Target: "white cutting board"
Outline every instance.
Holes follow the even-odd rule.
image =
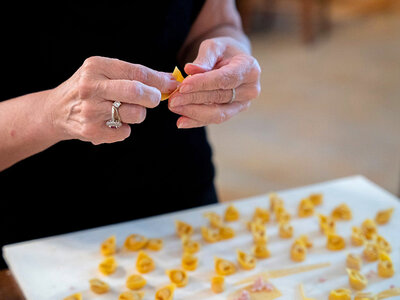
[[[317,208],[318,212],[329,214],[334,207],[345,201],[353,210],[353,221],[337,223],[338,233],[346,237],[348,245],[344,251],[330,252],[325,247],[325,237],[319,233],[318,221],[316,217],[301,219],[296,217],[292,220],[295,230],[293,239],[281,239],[278,235],[276,222],[267,225],[267,230],[271,255],[269,259],[258,261],[256,269],[251,271],[241,271],[226,278],[227,291],[217,295],[211,293],[209,279],[214,274],[213,259],[216,255],[236,262],[236,249],[251,251],[252,239],[245,227],[245,222],[249,219],[257,206],[269,207],[268,194],[237,201],[233,204],[242,212],[241,221],[230,223],[237,231],[237,238],[213,244],[206,244],[202,241],[198,228],[208,223],[202,214],[207,211],[223,212],[228,204],[224,203],[133,221],[42,239],[4,246],[3,255],[28,300],[52,300],[61,299],[75,292],[82,292],[84,300],[90,299],[117,300],[120,292],[125,291],[125,280],[128,275],[135,273],[136,252],[116,254],[119,265],[117,272],[108,277],[99,273],[97,266],[103,258],[98,250],[101,242],[111,235],[116,235],[119,247],[129,234],[136,233],[164,239],[164,247],[160,252],[147,251],[156,261],[156,270],[144,276],[149,284],[144,288],[145,294],[144,300],[154,299],[155,290],[161,286],[170,283],[164,271],[171,268],[180,268],[181,244],[175,233],[174,221],[178,219],[192,224],[196,230],[193,238],[202,242],[202,248],[199,254],[199,266],[197,270],[189,273],[189,283],[186,287],[176,289],[174,299],[224,299],[237,288],[233,283],[257,273],[264,271],[318,263],[331,262],[331,267],[271,280],[283,294],[279,299],[301,299],[299,292],[299,284],[303,283],[307,297],[327,300],[330,289],[349,287],[345,267],[345,257],[348,252],[358,253],[362,252],[362,247],[351,247],[349,241],[351,226],[358,225],[367,218],[374,218],[376,211],[392,207],[396,208],[390,223],[379,227],[379,232],[391,243],[393,250],[391,254],[396,271],[395,276],[389,279],[382,279],[376,276],[372,276],[366,291],[379,292],[394,286],[400,287],[400,204],[397,198],[363,177],[357,176],[279,192],[290,212],[295,215],[300,199],[314,192],[322,192],[324,196],[324,204]],[[306,261],[299,263],[292,262],[289,257],[289,248],[296,236],[306,233],[314,243],[314,247],[309,251]],[[108,294],[97,295],[90,291],[88,280],[97,277],[109,283],[112,289]],[[372,270],[376,270],[376,263],[365,263],[361,271],[366,274]]]

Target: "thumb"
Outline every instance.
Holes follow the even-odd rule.
[[[219,46],[215,41],[211,40],[206,40],[201,43],[198,54],[195,60],[191,63],[187,63],[184,68],[185,72],[189,75],[193,75],[199,73],[203,73],[212,70],[218,61],[222,51]]]

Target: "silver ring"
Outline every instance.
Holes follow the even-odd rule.
[[[110,128],[118,128],[122,126],[122,122],[120,117],[118,109],[121,105],[121,102],[117,101],[114,101],[113,106],[112,104],[111,119],[106,122],[106,125]]]
[[[232,90],[232,97],[230,101],[227,103],[230,104],[234,101],[236,97],[236,92],[234,87]]]

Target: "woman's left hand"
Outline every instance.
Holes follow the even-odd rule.
[[[199,127],[211,124],[219,124],[229,119],[233,116],[246,109],[250,106],[251,100],[257,98],[260,92],[260,77],[261,69],[256,59],[247,53],[238,42],[231,38],[223,37],[205,40],[201,43],[198,55],[194,62],[186,64],[185,71],[188,75],[179,87],[179,92],[175,93],[169,100],[169,109],[175,113],[181,115],[177,122],[177,128],[188,128]]]

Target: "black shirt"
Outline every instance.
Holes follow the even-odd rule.
[[[213,186],[214,172],[211,151],[204,128],[181,130],[176,129],[177,115],[168,110],[166,100],[156,108],[147,110],[146,120],[141,124],[132,125],[131,137],[122,142],[95,146],[90,143],[77,140],[63,141],[0,172],[0,186],[3,195],[11,195],[1,199],[0,234],[0,245],[103,225],[217,202],[217,197]],[[82,64],[87,57],[97,55],[116,58],[130,62],[145,65],[160,71],[171,72],[178,63],[176,56],[204,2],[199,0],[165,0],[161,1],[84,1],[71,3],[67,0],[63,5],[34,3],[27,6],[18,3],[2,9],[2,41],[3,55],[2,72],[7,78],[0,91],[0,101],[37,91],[53,88],[69,78]],[[0,268],[5,266],[0,260]]]

